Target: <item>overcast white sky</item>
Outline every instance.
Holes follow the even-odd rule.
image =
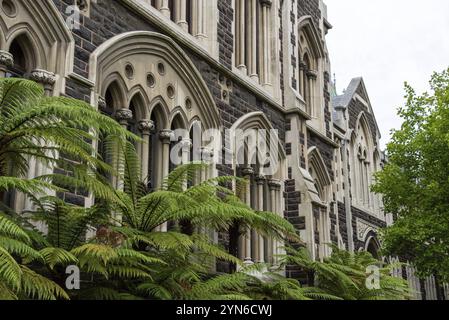
[[[341,93],[353,77],[363,76],[377,119],[382,135],[382,147],[388,142],[391,128],[400,128],[401,121],[396,114],[397,107],[403,103],[404,97],[403,82],[407,81],[420,92],[428,89],[428,82],[433,71],[441,71],[449,67],[449,0],[324,0],[328,7],[328,19],[334,27],[328,34],[327,41],[332,63],[332,72],[336,74],[338,92]]]

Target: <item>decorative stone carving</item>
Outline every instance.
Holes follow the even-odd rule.
[[[191,148],[193,144],[191,140],[192,139],[185,138],[187,139],[183,139],[180,143],[181,148],[186,151],[190,150],[190,148]]]
[[[120,109],[116,111],[115,116],[116,120],[122,125],[127,125],[129,121],[133,118],[133,114],[131,110],[127,109]]]
[[[30,79],[43,85],[46,87],[49,87],[54,85],[56,81],[56,76],[54,73],[44,70],[40,69],[36,69],[31,72],[29,77]]]
[[[271,8],[272,4],[272,1],[270,0],[260,0],[260,5],[261,3],[262,7],[266,7]]]
[[[202,147],[201,150],[202,160],[205,161],[211,161],[213,159],[214,155],[214,150],[211,149],[207,147]]]
[[[14,59],[12,54],[6,51],[0,50],[0,66],[10,67],[14,65]]]
[[[145,135],[150,135],[154,132],[155,128],[155,125],[153,121],[149,120],[140,120],[138,124],[138,128],[141,133]]]
[[[253,168],[251,167],[246,167],[241,169],[241,172],[244,177],[249,177],[253,175],[254,175],[255,172]]]
[[[99,96],[98,99],[98,107],[99,109],[103,109],[103,110],[107,108],[107,106],[105,98],[101,96]]]
[[[363,241],[367,240],[365,238],[367,234],[371,231],[376,232],[378,228],[377,227],[366,222],[360,219],[356,219],[357,236],[358,240]]]
[[[258,186],[259,185],[265,185],[266,181],[266,179],[264,175],[260,174],[256,176],[255,180]]]
[[[306,73],[306,74],[309,79],[316,80],[318,76],[318,72],[313,70],[308,70]]]
[[[277,191],[281,189],[281,182],[278,180],[274,179],[270,179],[268,182],[268,184],[271,190],[275,190]]]
[[[174,132],[172,130],[168,129],[164,129],[159,132],[159,138],[163,144],[170,144],[171,141],[174,136]]]

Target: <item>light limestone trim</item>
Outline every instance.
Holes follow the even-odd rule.
[[[95,89],[98,94],[102,94],[108,78],[112,69],[115,70],[116,62],[125,59],[132,59],[127,63],[131,63],[136,59],[135,63],[141,63],[142,57],[146,55],[154,60],[159,57],[159,61],[167,63],[166,72],[176,72],[181,81],[196,100],[198,107],[201,112],[200,116],[204,122],[205,128],[221,128],[219,113],[212,96],[207,86],[199,72],[185,52],[169,37],[158,33],[146,31],[134,31],[121,34],[110,39],[98,47],[96,51],[92,53],[90,61],[90,71],[89,78],[95,85]],[[131,85],[135,85],[139,80],[129,79],[125,80],[121,74],[116,76],[121,78],[127,91],[131,91]],[[122,101],[123,104],[129,101]],[[140,75],[140,71],[135,73]]]
[[[239,73],[228,69],[221,64],[218,59],[218,47],[216,56],[210,53],[193,38],[178,28],[170,28],[171,21],[169,21],[155,9],[148,6],[144,6],[143,4],[145,0],[120,0],[130,8],[142,16],[167,32],[174,39],[181,44],[192,50],[200,57],[228,78],[250,90],[252,92],[259,98],[270,104],[274,108],[282,112],[295,113],[299,114],[303,117],[306,117],[303,111],[295,104],[286,109],[281,103],[280,99],[276,99],[265,89],[261,86],[255,83],[248,77],[244,77]],[[218,40],[208,39],[212,42],[218,44]],[[216,12],[217,16],[218,18],[218,12]]]

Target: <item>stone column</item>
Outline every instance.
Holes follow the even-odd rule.
[[[6,51],[0,50],[0,78],[1,78],[5,77],[8,70],[8,68],[12,67],[14,64],[14,60],[13,55]]]
[[[236,17],[235,25],[236,27],[236,37],[237,41],[236,46],[238,49],[236,53],[237,59],[237,66],[239,70],[246,74],[247,74],[247,67],[245,63],[245,52],[246,46],[245,39],[246,19],[246,15],[245,4],[246,0],[236,0],[236,5],[237,3],[238,8],[236,7],[238,14]]]
[[[171,14],[169,6],[169,0],[161,0],[160,8],[159,9],[163,15],[169,18],[171,17]]]
[[[248,206],[251,207],[251,179],[254,173],[254,169],[251,167],[247,167],[242,170],[242,174],[244,178],[248,180],[248,182],[246,186],[245,195],[245,201]],[[245,264],[251,264],[253,263],[251,250],[252,250],[252,230],[248,229],[244,237],[245,249]]]
[[[175,22],[184,30],[188,32],[189,28],[189,26],[187,20],[187,1],[185,0],[176,0],[176,20]]]
[[[153,121],[147,119],[139,121],[138,128],[142,135],[143,142],[141,148],[141,154],[140,152],[141,157],[142,175],[142,179],[147,182],[149,181],[149,167],[150,141],[152,133],[154,132],[155,126]]]
[[[129,121],[133,119],[133,115],[132,111],[126,108],[123,108],[118,110],[115,113],[115,117],[119,124],[126,130],[128,126]],[[124,173],[123,162],[121,158],[123,156],[118,152],[117,151],[117,156],[118,158],[115,164],[115,165],[119,167],[115,168],[118,170],[119,174],[123,175]],[[118,190],[123,190],[124,187],[122,179],[118,178],[114,178],[115,182],[115,185]]]
[[[280,184],[279,180],[271,179],[268,183],[270,191],[270,211],[279,215],[278,194],[280,190]],[[277,248],[278,244],[276,240],[269,237],[268,242],[268,246],[267,250],[268,254],[268,259],[269,259],[268,263],[272,263],[275,264],[277,259],[273,256],[278,253],[277,252]]]
[[[301,61],[299,64],[299,88],[300,93],[305,100],[306,91],[305,93],[305,74],[307,71],[307,65],[303,62]],[[301,57],[300,58],[301,60]]]
[[[307,75],[308,83],[308,87],[309,93],[308,91],[309,99],[308,104],[309,111],[311,116],[315,116],[314,105],[315,107],[315,101],[316,97],[314,93],[315,89],[315,83],[318,75],[317,71],[312,70],[308,70],[306,74]]]
[[[261,212],[264,211],[264,191],[266,180],[264,176],[263,175],[259,175],[256,179],[257,189],[257,210]],[[258,239],[259,246],[258,263],[265,263],[265,240],[263,236],[259,234]]]
[[[261,35],[262,39],[261,43],[263,52],[263,57],[262,64],[263,72],[262,85],[266,87],[271,87],[271,62],[272,64],[271,57],[271,29],[270,25],[271,17],[270,18],[272,2],[271,0],[259,0],[262,7],[262,14],[261,18],[262,26],[262,33]]]
[[[160,182],[161,180],[161,186],[162,186],[164,179],[169,175],[170,155],[170,145],[173,135],[173,131],[169,129],[165,129],[160,131],[159,136],[160,139],[162,144],[162,176]],[[163,232],[167,232],[167,223],[165,223],[160,227],[159,231]]]
[[[43,85],[45,93],[47,96],[51,96],[53,91],[54,85],[56,82],[56,76],[54,73],[44,70],[38,69],[36,69],[31,72],[29,79],[34,81]]]
[[[248,19],[246,26],[246,36],[249,42],[246,48],[246,60],[248,64],[248,73],[252,79],[258,82],[259,78],[258,76],[257,63],[257,13],[258,5],[257,0],[249,0],[249,6],[248,4],[249,11],[247,15]]]

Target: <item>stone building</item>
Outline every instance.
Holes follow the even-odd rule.
[[[363,80],[359,78],[353,80],[343,95],[335,96],[331,79],[330,54],[326,46],[326,35],[333,28],[327,19],[327,8],[321,0],[0,0],[0,77],[26,77],[42,84],[48,95],[65,95],[86,101],[142,137],[145,142],[137,147],[142,161],[142,174],[156,188],[172,167],[169,157],[173,141],[182,142],[188,151],[183,160],[190,159],[189,152],[195,150],[208,157],[211,168],[202,174],[203,179],[220,175],[236,175],[248,178],[251,183],[242,199],[257,209],[273,211],[289,220],[298,230],[314,258],[321,259],[331,254],[328,242],[353,251],[366,250],[377,256],[379,246],[378,229],[392,222],[382,209],[382,199],[369,191],[373,173],[381,169],[384,160],[379,145],[380,134],[375,117]],[[204,133],[215,129],[222,133],[228,130],[265,130],[277,133],[273,136],[277,152],[269,155],[268,163],[276,163],[278,170],[265,174],[266,161],[258,151],[252,161],[247,153],[243,157],[248,163],[236,162],[232,143],[211,144]],[[273,255],[279,251],[279,244],[250,231],[239,239],[231,239],[229,234],[214,234],[215,240],[248,262],[275,262]],[[68,202],[84,206],[92,205],[93,199],[85,194],[68,193],[61,195]],[[48,169],[36,163],[28,177],[44,174]],[[17,198],[8,200],[19,211],[29,204]],[[287,275],[297,277],[297,270],[287,269]],[[220,265],[217,270],[227,272],[229,266]],[[229,155],[233,161],[226,163],[221,160]],[[195,132],[199,132],[200,139],[194,139]]]

